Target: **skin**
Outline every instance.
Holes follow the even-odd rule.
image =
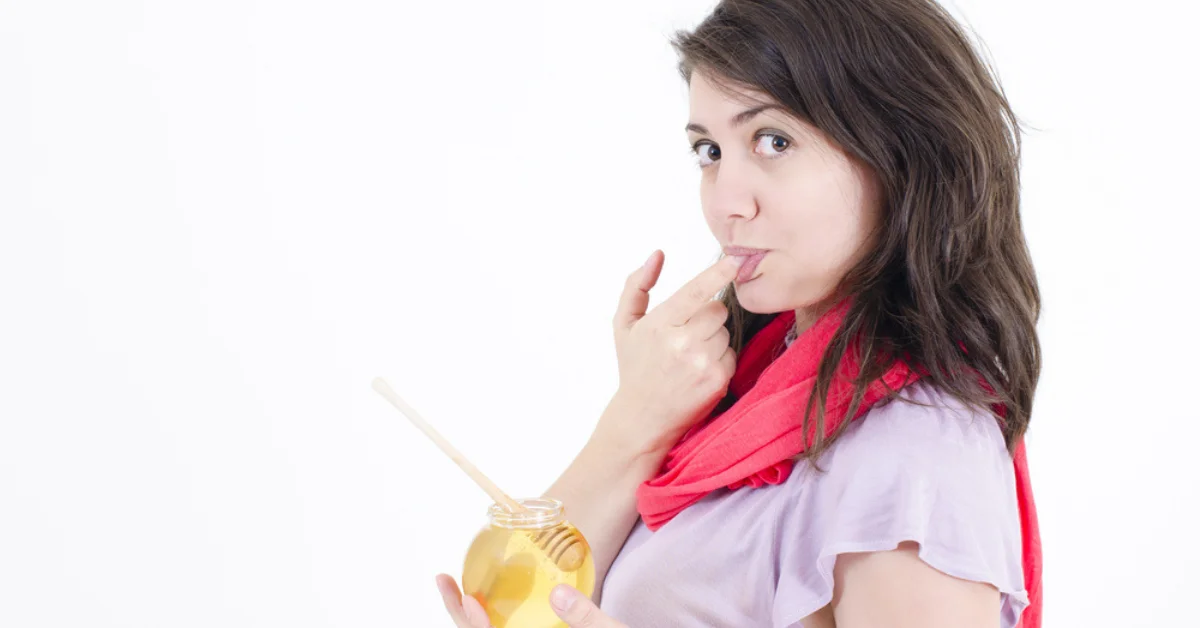
[[[738,114],[775,101],[758,91],[721,89],[706,75],[696,71],[690,78],[688,140],[696,150],[700,173],[701,204],[705,220],[719,245],[769,249],[750,280],[735,286],[739,304],[755,314],[795,310],[798,331],[803,331],[830,303],[847,271],[874,245],[882,209],[878,182],[872,170],[845,152],[818,129],[779,110],[769,108],[737,121]],[[835,564],[833,598],[828,605],[802,621],[806,628],[979,628],[999,626],[999,590],[988,584],[959,579],[934,569],[919,558],[917,544],[905,542],[894,550],[840,555]],[[547,494],[564,501],[573,521],[591,542],[600,582],[637,517],[632,495],[637,485],[652,476],[682,427],[678,408],[649,413],[645,395],[631,394],[623,383],[584,449]],[[713,266],[652,313],[645,314],[648,291],[656,283],[663,261],[657,250],[644,268],[630,275],[615,322],[618,347],[652,347],[654,338],[662,342],[653,358],[625,350],[626,362],[637,365],[664,364],[662,356],[671,355],[676,361],[656,381],[673,379],[683,391],[731,374],[732,364],[724,352],[727,339],[711,331],[723,318],[705,300],[732,278],[730,267]],[[629,628],[600,611],[596,603],[562,584],[551,599],[559,615],[571,628]],[[441,575],[437,583],[448,611],[459,628],[490,628],[485,614],[473,598],[462,596],[452,577]],[[673,416],[677,420],[648,421],[647,416]],[[709,398],[688,401],[703,409]],[[673,354],[661,346],[677,347]]]
[[[771,250],[756,268],[753,280],[734,286],[740,305],[755,314],[795,310],[799,331],[814,320],[851,267],[873,246],[881,212],[880,185],[870,168],[841,149],[817,128],[778,109],[767,109],[740,123],[733,118],[746,110],[778,104],[766,94],[741,89],[730,94],[702,72],[694,72],[689,86],[690,121],[686,131],[701,170],[700,195],[703,214],[711,233],[723,247],[732,245]]]
[[[739,304],[753,313],[770,313],[794,309],[799,331],[813,322],[846,274],[874,245],[882,211],[880,185],[872,170],[829,139],[822,131],[780,109],[769,108],[747,118],[737,119],[744,111],[778,103],[759,91],[724,88],[702,72],[694,72],[690,81],[688,139],[693,144],[701,170],[700,197],[705,220],[720,245],[769,249],[750,281],[734,286]],[[835,564],[835,595],[831,604],[803,622],[810,628],[998,626],[999,591],[991,585],[954,578],[932,568],[918,557],[916,544],[905,543],[893,551],[842,555]]]

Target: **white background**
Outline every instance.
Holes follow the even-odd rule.
[[[665,38],[703,18],[711,2],[282,2],[73,2],[0,0],[0,625],[15,627],[447,626],[432,575],[459,572],[465,546],[483,521],[488,499],[369,386],[380,374],[503,487],[515,495],[539,495],[581,446],[617,383],[609,322],[623,278],[657,247],[667,254],[658,302],[718,255],[697,206],[697,171],[685,140],[686,93]],[[1196,375],[1197,157],[1200,132],[1191,91],[1199,53],[1185,2],[1114,3],[977,0],[951,5],[985,41],[1016,111],[1033,128],[1025,140],[1023,213],[1046,304],[1040,328],[1046,360],[1028,441],[1045,546],[1046,627],[1181,625],[1195,620],[1191,597],[1200,586]]]

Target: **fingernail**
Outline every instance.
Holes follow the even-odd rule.
[[[643,272],[647,271],[651,265],[652,262],[657,251],[653,252],[650,256],[645,262],[642,268]]]
[[[568,611],[574,602],[578,594],[574,589],[564,584],[560,584],[552,590],[551,597],[551,604],[558,610],[563,612]]]
[[[744,256],[730,256],[725,259],[735,260],[729,263],[731,267],[740,267],[743,262],[745,261],[746,257]]]

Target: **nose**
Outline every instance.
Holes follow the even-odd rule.
[[[758,213],[756,189],[752,170],[750,164],[738,165],[732,160],[723,160],[715,176],[708,184],[708,210],[713,220],[720,224],[726,224],[738,219],[745,220],[753,219]]]

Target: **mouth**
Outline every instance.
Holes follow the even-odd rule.
[[[765,249],[758,249],[746,247],[730,246],[723,249],[727,255],[735,256],[743,256],[746,258],[743,262],[739,270],[735,279],[735,283],[739,284],[743,284],[755,278],[754,272],[761,261],[769,251]]]

